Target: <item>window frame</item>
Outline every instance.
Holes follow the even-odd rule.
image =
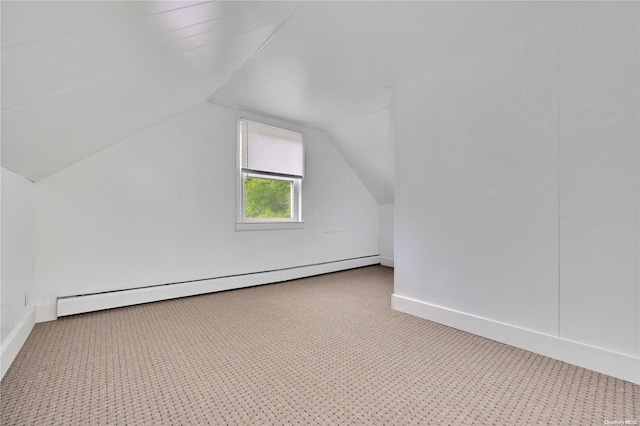
[[[305,162],[304,135],[300,129],[293,129],[274,121],[261,118],[257,118],[245,116],[239,116],[236,122],[236,196],[237,200],[236,205],[236,231],[267,230],[292,229],[304,229],[304,223],[302,216],[302,178],[276,174],[243,171],[242,164],[242,120],[252,121],[263,124],[302,134],[303,140],[302,144],[303,156]],[[245,205],[246,195],[246,187],[245,182],[248,177],[276,180],[280,180],[292,182],[291,189],[291,218],[258,218],[246,217],[246,209]]]

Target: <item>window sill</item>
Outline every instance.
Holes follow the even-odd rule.
[[[236,222],[236,231],[244,231],[267,230],[281,230],[300,229],[304,229],[304,222]]]

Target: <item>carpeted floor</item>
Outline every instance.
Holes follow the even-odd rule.
[[[389,306],[393,285],[393,270],[376,266],[288,282],[75,316],[37,325],[0,385],[1,424],[84,425],[274,424],[487,425],[512,425],[559,424],[601,425],[610,420],[640,420],[640,386],[391,310]]]

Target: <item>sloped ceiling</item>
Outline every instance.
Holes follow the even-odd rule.
[[[2,1],[2,166],[36,181],[169,117],[205,101],[218,89],[263,45],[295,8],[292,3],[160,2],[10,2]]]
[[[393,203],[393,89],[399,82],[422,75],[443,64],[501,38],[555,10],[559,5],[546,2],[315,2],[2,2],[2,165],[35,181],[205,100],[238,109],[267,115],[325,131],[380,204]]]
[[[382,110],[331,128],[326,131],[342,155],[362,181],[379,204],[392,204],[394,200],[394,160],[395,156],[394,143],[394,122],[391,108],[386,108]]]

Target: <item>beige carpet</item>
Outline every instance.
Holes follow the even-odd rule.
[[[613,378],[391,310],[389,306],[394,274],[389,268],[376,266],[277,284],[75,316],[37,325],[0,385],[2,424],[85,425],[273,424],[486,425],[601,425],[610,420],[640,420],[640,386]]]

